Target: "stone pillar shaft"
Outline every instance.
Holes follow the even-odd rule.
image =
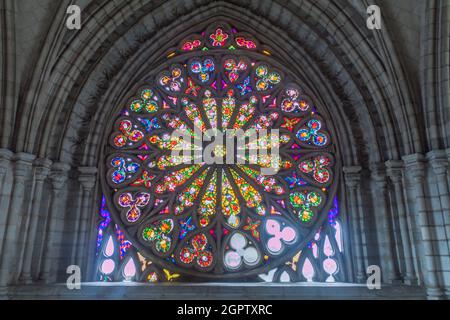
[[[0,266],[0,286],[5,286],[13,283],[18,276],[17,267],[18,257],[20,252],[19,247],[19,240],[21,232],[22,222],[24,218],[23,210],[25,201],[26,187],[26,180],[30,177],[31,173],[32,162],[35,158],[33,155],[24,153],[19,153],[15,155],[14,174],[14,182],[12,194],[12,198],[7,215],[5,235],[2,254],[2,260]]]
[[[38,159],[35,163],[34,176],[35,182],[35,186],[29,214],[31,218],[30,221],[29,231],[26,235],[25,244],[22,256],[23,256],[23,264],[20,278],[21,282],[28,284],[32,282],[32,261],[34,250],[34,245],[37,240],[36,238],[37,234],[41,204],[44,184],[50,171],[51,161],[46,159]]]
[[[8,171],[11,170],[11,160],[13,157],[13,153],[6,149],[0,149],[0,211],[8,212],[9,198],[9,194],[6,194],[5,182],[6,182]],[[5,236],[7,220],[7,214],[0,214],[0,257],[2,256],[3,250],[4,236]]]
[[[381,167],[377,166],[372,168],[372,178],[376,187],[376,200],[374,204],[377,209],[376,212],[375,219],[377,231],[378,244],[380,255],[380,261],[383,267],[387,268],[387,272],[382,272],[384,278],[390,282],[395,282],[400,280],[400,277],[394,253],[395,247],[395,241],[392,233],[393,229],[390,223],[391,217],[388,194],[387,193],[387,182],[384,170]]]
[[[0,149],[0,195],[4,193],[3,192],[4,180],[12,158],[13,158],[13,153],[10,151],[6,149]]]
[[[79,265],[79,260],[78,262],[77,256],[79,253],[79,249],[78,247],[80,239],[80,233],[81,217],[83,209],[83,188],[81,187],[77,189],[78,194],[77,195],[77,209],[75,214],[75,218],[73,232],[72,250],[71,253],[71,264],[78,265]]]
[[[79,238],[74,247],[76,252],[76,260],[78,265],[84,269],[88,268],[88,255],[85,253],[89,252],[88,248],[90,222],[93,214],[92,205],[92,196],[94,187],[96,182],[97,172],[97,168],[93,167],[80,167],[79,170],[80,173],[79,178],[82,188],[81,192],[82,200],[82,205],[80,209],[81,214],[79,216],[80,220],[79,231]],[[88,274],[87,269],[84,274]]]
[[[424,159],[423,155],[417,154],[416,154],[403,157],[407,171],[414,180],[416,202],[416,206],[418,221],[422,238],[421,240],[423,256],[420,257],[422,261],[423,277],[428,297],[434,299],[440,299],[443,295],[442,289],[440,287],[439,281],[437,276],[436,257],[431,240],[432,240],[431,223],[429,219],[425,194],[425,180]]]
[[[450,199],[448,173],[448,167],[449,165],[445,151],[440,152],[434,151],[428,154],[429,159],[434,172],[436,176],[437,184],[442,212],[444,221],[444,225],[447,239],[447,243],[450,239]],[[450,252],[446,253],[450,254]]]
[[[363,250],[362,237],[362,231],[360,227],[361,218],[359,212],[359,198],[358,196],[361,176],[360,175],[361,167],[345,167],[344,170],[345,178],[345,182],[348,190],[349,200],[350,218],[352,229],[352,237],[354,245],[355,265],[355,277],[357,282],[360,283],[364,282],[365,278],[364,254]]]
[[[51,204],[49,209],[48,230],[45,242],[45,249],[43,253],[43,267],[40,275],[40,279],[47,283],[52,283],[56,281],[57,262],[59,245],[58,241],[63,230],[58,230],[58,226],[60,225],[61,218],[63,218],[64,210],[60,209],[61,201],[60,196],[68,178],[68,173],[70,166],[60,163],[54,164],[50,174],[50,178],[52,183]]]
[[[449,161],[448,161],[446,152],[443,149],[438,151],[433,151],[427,154],[427,156],[433,169],[434,173],[436,177],[439,197],[443,219],[444,228],[446,240],[447,245],[446,252],[439,252],[440,255],[450,255],[450,195],[448,173]],[[445,289],[447,297],[450,297],[450,281],[444,277],[444,281]],[[438,240],[442,241],[440,237]],[[445,268],[449,266],[443,266]]]
[[[398,221],[399,221],[400,233],[404,258],[404,266],[405,270],[404,279],[405,283],[412,285],[417,284],[417,278],[415,274],[413,256],[406,212],[405,203],[405,199],[403,196],[403,163],[400,161],[391,161],[385,164],[388,169],[387,173],[394,187],[394,196],[396,204]]]

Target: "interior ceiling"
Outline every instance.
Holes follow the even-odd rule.
[[[29,91],[29,87],[37,83],[35,79],[43,79],[57,68],[51,64],[55,61],[60,61],[71,50],[79,50],[84,44],[77,38],[77,34],[65,28],[58,27],[58,23],[64,23],[65,17],[60,14],[68,5],[69,1],[56,2],[51,0],[40,1],[39,4],[31,0],[24,0],[16,3],[16,14],[14,22],[16,33],[16,38],[28,40],[18,42],[16,47],[20,48],[16,63],[17,76],[15,80],[23,90],[22,95]],[[419,39],[420,11],[424,6],[422,1],[414,1],[416,5],[412,5],[410,0],[394,1],[383,0],[378,2],[382,9],[383,21],[387,27],[383,30],[392,41],[390,44],[396,53],[400,73],[405,71],[407,80],[403,84],[412,89],[420,87],[418,74],[419,64],[417,51]],[[375,130],[382,130],[378,133],[369,133],[370,129],[362,133],[353,132],[356,140],[359,134],[369,149],[365,151],[366,155],[360,155],[360,160],[349,160],[348,162],[368,161],[372,162],[378,159],[398,158],[401,153],[421,152],[420,147],[412,146],[410,141],[415,140],[414,124],[412,124],[411,138],[403,137],[403,141],[396,136],[403,134],[395,131],[399,128],[385,129],[378,129],[390,119],[381,119],[385,116],[382,110],[372,111],[370,122]],[[294,1],[290,2],[280,1],[261,1],[256,5],[241,1],[232,1],[228,3],[203,1],[205,2],[194,7],[201,12],[208,7],[216,5],[217,8],[231,6],[243,6],[243,11],[247,10],[247,5],[264,15],[275,15],[273,3],[280,3],[282,9],[278,12],[280,24],[285,24],[289,29],[290,21],[283,21],[283,16],[289,11],[294,12],[296,7],[300,6],[303,13],[299,14],[305,25],[310,25],[321,36],[321,28],[315,26],[314,9],[309,2],[298,3]],[[109,41],[107,38],[103,46],[111,46],[110,41],[118,41],[114,45],[120,49],[122,42],[127,40],[119,37],[114,39],[114,34],[125,33],[134,27],[134,23],[146,16],[152,16],[155,21],[162,14],[173,17],[177,16],[182,10],[176,6],[179,2],[173,1],[172,7],[162,5],[164,2],[153,1],[150,6],[133,5],[137,8],[119,27],[112,23],[103,27],[114,29]],[[61,152],[67,151],[63,141],[47,145],[47,139],[42,138],[43,142],[36,144],[34,135],[31,130],[21,130],[25,125],[24,120],[19,117],[12,122],[16,123],[14,136],[24,137],[16,142],[15,148],[40,153],[41,156],[49,156],[53,158],[61,156]],[[84,28],[90,28],[92,18],[101,19],[106,11],[117,14],[113,9],[107,9],[112,5],[106,1],[90,1],[86,0],[77,2],[81,7],[86,24]],[[366,17],[365,6],[359,2],[342,0],[334,3],[337,8],[341,7],[346,12],[352,12],[355,24],[363,24]],[[379,57],[384,57],[386,48],[377,44],[376,39],[366,39]],[[362,95],[374,100],[368,103],[375,105],[378,100],[388,98],[373,96],[369,88],[363,87],[359,89]],[[36,100],[41,99],[43,95],[39,97],[28,96],[19,100],[18,109],[27,108],[27,104],[33,102],[27,100]],[[56,139],[61,137],[60,133],[48,132],[45,125],[49,121],[43,121],[38,132],[43,135],[56,135]],[[91,66],[99,67],[97,63],[105,63],[101,55],[79,58],[92,60]],[[69,96],[73,99],[79,99],[86,94],[86,90],[76,93],[76,87],[71,89]],[[49,120],[69,122],[66,132],[70,136],[70,130],[78,130],[69,126],[77,126],[71,119]],[[72,72],[73,73],[65,77],[68,81],[76,76],[86,83],[79,83],[75,86],[82,86],[89,81]],[[370,135],[381,135],[377,146],[369,143]],[[420,99],[420,90],[412,90],[415,102],[410,103],[414,106]],[[74,143],[85,143],[84,138],[75,136],[69,139]],[[123,56],[132,55],[132,53],[124,52],[113,53],[109,52],[110,56]],[[363,159],[380,152],[376,149],[386,150],[385,153],[371,159]],[[51,47],[51,52],[45,57],[39,54],[44,52],[43,47]],[[361,114],[347,115],[347,119],[364,117],[364,112]],[[341,88],[332,88],[335,90],[356,91],[346,85]],[[74,113],[82,114],[82,106],[77,105]],[[351,75],[353,83],[358,84],[358,79]],[[189,1],[182,4],[187,7],[193,5]],[[64,104],[69,104],[72,99],[64,99]],[[178,22],[184,22],[186,18],[179,17]],[[75,65],[78,61],[63,61]],[[159,25],[158,29],[164,29],[166,25]],[[36,109],[34,113],[38,114],[43,112]],[[77,161],[89,162],[86,158]],[[328,36],[323,29],[323,37]],[[400,111],[392,109],[393,114]],[[28,123],[28,129],[34,124]],[[321,50],[318,43],[316,50]],[[320,62],[315,62],[320,68]],[[327,68],[332,68],[329,62]],[[408,117],[406,114],[398,117]],[[73,97],[78,93],[80,97]],[[78,123],[84,119],[77,119]],[[334,19],[338,21],[339,15]],[[262,23],[265,19],[260,17]],[[318,3],[318,7],[324,5]],[[367,99],[361,96],[361,100]],[[308,16],[308,11],[312,12]],[[362,35],[366,32],[362,30]],[[400,81],[404,79],[400,76]],[[47,104],[46,108],[51,108]],[[217,12],[221,12],[220,8]],[[75,59],[73,55],[71,59]],[[110,71],[102,71],[106,73]],[[56,75],[53,79],[57,79]]]

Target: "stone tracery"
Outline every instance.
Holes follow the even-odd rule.
[[[154,85],[144,87],[123,110],[116,121],[106,149],[103,189],[114,220],[122,228],[141,254],[161,267],[194,275],[222,278],[261,273],[284,263],[310,242],[317,230],[323,223],[335,197],[336,183],[333,173],[336,165],[333,155],[335,149],[322,117],[318,115],[319,109],[295,82],[295,75],[273,68],[270,58],[258,52],[259,48],[253,37],[239,32],[225,23],[220,22],[211,26],[203,33],[190,36],[180,44],[176,55],[172,54],[169,67],[155,72]],[[237,136],[240,129],[249,140],[242,146],[251,150],[280,148],[280,158],[273,162],[269,156],[251,152],[234,155],[234,162],[208,164],[194,152],[204,150],[203,145],[195,142],[211,130],[227,131]],[[279,129],[280,133],[263,137],[247,135],[249,128],[257,131]],[[217,144],[211,151],[217,157],[224,157],[233,150]],[[190,140],[182,140],[172,135],[178,129],[189,136]],[[275,164],[275,176],[264,175],[264,170]],[[301,185],[289,184],[293,176],[303,179]],[[172,151],[193,151],[185,155],[174,155]]]

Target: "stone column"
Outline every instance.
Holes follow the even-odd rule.
[[[0,149],[0,195],[4,194],[3,193],[4,179],[6,175],[8,168],[9,170],[11,159],[12,159],[14,154],[10,150],[6,149]]]
[[[6,174],[7,170],[7,168],[1,164],[0,165],[0,186],[3,186],[4,178]]]
[[[409,231],[405,205],[406,201],[403,195],[403,162],[391,160],[386,162],[387,174],[391,181],[394,187],[394,198],[397,208],[397,214],[400,230],[400,237],[402,242],[402,246],[404,258],[404,268],[405,266],[404,282],[407,284],[413,285],[417,284],[417,278],[415,274],[413,256],[411,244],[411,240]]]
[[[384,169],[384,165],[376,165],[371,167],[372,177],[376,187],[376,198],[374,203],[375,209],[375,219],[377,232],[378,244],[380,255],[380,261],[384,270],[387,269],[387,273],[382,271],[382,273],[384,279],[386,279],[390,282],[396,282],[400,281],[400,277],[395,257],[395,243],[393,235],[393,229],[390,223],[391,217],[388,194],[387,193],[387,184],[386,175]]]
[[[446,153],[443,149],[438,151],[433,151],[427,154],[429,160],[435,174],[437,183],[440,201],[443,215],[446,234],[447,240],[448,242],[450,235],[450,196],[448,182],[449,184],[447,171],[449,165]]]
[[[40,215],[41,204],[44,185],[49,173],[52,162],[47,159],[37,159],[34,164],[34,176],[35,184],[33,196],[29,213],[30,217],[29,232],[26,233],[25,244],[23,252],[23,264],[20,279],[21,282],[28,284],[32,283],[32,261],[35,245]]]
[[[3,247],[1,268],[0,269],[0,286],[5,286],[14,282],[14,281],[18,276],[17,264],[20,251],[19,244],[19,240],[21,232],[21,228],[24,215],[24,204],[26,200],[26,180],[30,178],[32,163],[35,157],[34,155],[23,153],[17,153],[14,158],[14,179],[9,210],[5,214],[7,215],[5,235]]]
[[[52,166],[50,175],[50,179],[52,187],[51,198],[51,202],[49,210],[47,234],[44,242],[43,263],[43,267],[39,278],[46,283],[52,283],[56,281],[57,277],[56,273],[59,255],[59,245],[58,241],[63,230],[62,230],[60,222],[64,217],[65,210],[61,207],[61,194],[68,178],[68,171],[71,169],[69,165],[61,163],[57,163]]]
[[[351,167],[345,167],[343,168],[346,186],[348,190],[350,209],[349,215],[352,228],[352,238],[354,251],[355,265],[355,271],[356,281],[360,283],[364,282],[366,278],[364,260],[363,244],[362,235],[361,224],[364,221],[360,215],[359,205],[360,206],[358,194],[360,190],[361,172],[362,167],[356,166]]]
[[[7,216],[6,212],[8,211],[9,199],[10,194],[4,186],[6,181],[8,171],[11,167],[11,160],[14,154],[10,151],[6,149],[0,149],[0,212],[5,212],[4,214],[0,214],[0,257],[1,257],[5,232],[6,230]]]
[[[446,252],[440,252],[441,255],[446,256],[450,256],[450,195],[448,183],[448,168],[449,164],[447,158],[447,153],[443,150],[439,150],[437,151],[433,151],[427,154],[427,157],[429,160],[436,177],[437,184],[443,219],[444,228],[445,232],[445,240],[447,244],[447,248]],[[446,281],[445,285],[446,296],[450,296],[450,281]],[[448,272],[449,265],[443,266]],[[436,240],[442,241],[441,240],[442,237],[438,237]]]
[[[414,180],[415,184],[414,185],[416,201],[417,219],[420,229],[422,239],[421,243],[422,247],[423,256],[420,256],[423,273],[423,278],[429,299],[439,299],[443,297],[443,292],[436,273],[438,271],[437,264],[436,255],[433,249],[432,241],[433,237],[432,230],[432,219],[429,219],[426,199],[425,196],[425,173],[424,156],[420,154],[414,154],[402,157],[403,161],[404,160],[406,171]]]
[[[447,158],[450,164],[450,148],[448,148],[447,150],[446,148]],[[449,183],[450,185],[450,170],[448,170],[448,174],[446,175],[448,175],[448,179],[447,180]]]
[[[78,265],[84,270],[87,268],[88,264],[90,250],[88,250],[90,237],[90,221],[92,221],[93,216],[96,218],[95,214],[92,209],[93,197],[93,192],[97,178],[97,168],[93,167],[79,167],[79,178],[82,188],[81,196],[82,198],[82,204],[79,217],[80,221],[79,230],[78,229],[79,239],[75,244],[76,246],[76,260]],[[88,274],[87,270],[83,272],[84,275]]]
[[[447,187],[449,187],[450,189],[450,169],[448,169],[447,172]],[[450,148],[446,149],[446,152],[449,165],[450,165]]]

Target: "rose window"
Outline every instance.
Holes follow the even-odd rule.
[[[306,94],[295,74],[278,62],[252,36],[239,32],[223,22],[209,27],[205,32],[186,38],[170,56],[167,62],[152,73],[150,81],[133,94],[113,123],[108,143],[104,150],[104,168],[102,174],[102,188],[113,220],[140,254],[158,267],[200,278],[220,278],[245,277],[264,273],[287,262],[313,239],[321,225],[325,222],[335,196],[335,147],[329,130],[314,99]]]

